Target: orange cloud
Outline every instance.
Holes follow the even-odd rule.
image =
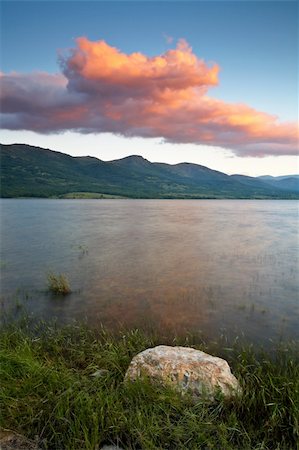
[[[201,60],[195,56],[186,41],[182,40],[178,42],[177,48],[173,50],[168,50],[164,55],[153,57],[148,57],[138,52],[128,55],[121,52],[117,49],[108,45],[105,41],[91,42],[86,38],[82,37],[77,39],[77,47],[66,61],[66,73],[71,76],[73,72],[77,78],[78,74],[82,79],[94,80],[100,83],[117,84],[131,86],[135,87],[140,85],[143,86],[149,82],[154,85],[158,89],[163,89],[166,87],[174,89],[181,89],[192,86],[205,85],[213,85],[218,83],[218,66],[214,65],[211,69]]]
[[[268,154],[296,154],[298,147],[298,129],[296,123],[281,123],[276,116],[258,111],[244,104],[230,104],[208,96],[209,89],[218,84],[219,65],[215,64],[209,65],[195,55],[186,41],[180,40],[175,48],[155,57],[149,57],[139,52],[126,54],[102,41],[94,42],[82,37],[77,39],[77,46],[66,56],[61,58],[62,74],[55,75],[41,74],[1,74],[2,88],[2,122],[5,128],[16,129],[27,129],[42,132],[55,132],[70,129],[87,133],[92,132],[113,132],[129,136],[160,137],[172,142],[203,144],[225,147],[240,155],[262,156]]]

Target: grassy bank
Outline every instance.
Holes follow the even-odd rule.
[[[73,325],[60,330],[54,326],[40,325],[33,330],[25,323],[3,327],[1,333],[0,367],[1,373],[0,393],[1,409],[1,426],[14,430],[30,438],[38,437],[40,447],[50,449],[95,449],[104,444],[117,443],[126,449],[297,449],[299,436],[298,429],[299,373],[298,346],[292,345],[278,349],[274,357],[260,353],[255,355],[251,349],[212,348],[191,338],[181,341],[159,336],[148,336],[137,330],[111,335],[104,330],[93,331],[81,326]],[[220,400],[211,406],[200,402],[194,405],[188,397],[182,398],[172,390],[149,384],[146,380],[132,384],[123,384],[123,378],[130,361],[135,354],[147,348],[161,343],[192,346],[226,358],[243,386],[244,392],[242,398],[231,401]],[[90,376],[98,369],[105,369],[100,377]]]

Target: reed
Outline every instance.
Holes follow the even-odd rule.
[[[71,291],[69,280],[64,274],[57,274],[51,273],[49,274],[48,275],[48,287],[49,291],[56,295],[62,295],[64,296],[72,292]]]

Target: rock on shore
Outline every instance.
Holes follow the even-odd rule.
[[[213,356],[201,351],[186,347],[161,346],[150,348],[140,353],[133,358],[126,373],[125,380],[131,380],[133,381],[142,376],[148,377],[153,381],[171,385],[183,393],[189,391],[194,398],[205,398],[210,400],[214,399],[217,392],[219,392],[227,398],[229,398],[241,392],[241,389],[238,381],[232,373],[226,360]]]

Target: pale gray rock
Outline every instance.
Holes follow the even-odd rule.
[[[162,345],[156,347],[147,349],[134,357],[131,362],[125,376],[126,381],[130,380],[133,381],[142,376],[148,377],[153,381],[171,385],[183,393],[189,391],[195,399],[202,398],[213,400],[216,393],[220,391],[227,399],[242,392],[238,381],[232,373],[226,360],[213,356],[201,351],[186,347],[175,347]]]
[[[121,447],[112,445],[106,445],[99,450],[124,450]]]
[[[89,376],[91,376],[97,378],[107,376],[109,373],[110,372],[106,369],[100,369],[98,370],[97,370]]]

